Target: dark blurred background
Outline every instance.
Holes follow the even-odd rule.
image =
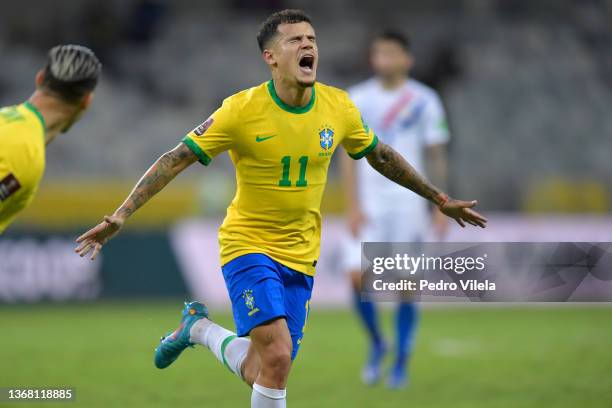
[[[27,100],[33,89],[34,75],[44,62],[46,50],[59,43],[79,43],[91,47],[103,61],[104,72],[91,109],[75,128],[49,146],[46,177],[33,204],[8,231],[7,238],[64,236],[67,242],[117,207],[137,179],[160,154],[176,145],[185,133],[203,121],[228,95],[268,80],[269,74],[254,40],[259,24],[273,11],[287,7],[302,8],[312,15],[320,47],[319,81],[345,88],[370,76],[367,55],[369,38],[386,27],[401,30],[412,38],[416,60],[414,76],[440,92],[450,119],[450,192],[457,197],[480,200],[479,208],[493,219],[488,231],[451,231],[450,240],[584,240],[612,240],[610,210],[612,206],[612,0],[498,0],[332,1],[268,0],[264,1],[110,0],[32,0],[24,4],[3,2],[0,15],[0,106]],[[215,230],[234,192],[234,173],[226,153],[208,167],[193,166],[139,212],[129,223],[128,238],[107,248],[104,269],[121,275],[130,268],[130,258],[150,260],[152,270],[163,261],[140,256],[149,245],[176,254],[190,242],[203,254],[207,268],[217,268]],[[331,169],[323,208],[327,222],[323,232],[334,238],[341,227],[345,203],[336,159]],[[322,277],[335,267],[334,250],[324,246],[323,251],[331,253],[320,269]],[[181,263],[175,268],[200,270],[205,266]],[[160,280],[183,294],[184,285]],[[132,287],[121,280],[101,287]],[[15,275],[21,275],[21,260],[16,257]],[[184,238],[206,232],[206,238]]]
[[[542,0],[384,1],[370,2],[351,0],[327,1],[180,1],[146,0],[122,1],[33,0],[26,5],[4,4],[0,16],[0,104],[11,104],[28,98],[36,69],[42,65],[46,49],[58,43],[80,43],[92,47],[104,62],[104,75],[91,112],[74,130],[50,147],[46,183],[100,178],[106,181],[133,179],[158,155],[170,147],[232,93],[265,81],[269,76],[257,49],[255,36],[259,23],[273,10],[288,7],[303,8],[313,16],[321,49],[320,81],[344,88],[369,76],[366,47],[372,34],[387,26],[399,29],[412,36],[417,62],[414,76],[437,89],[442,95],[451,120],[451,189],[456,196],[477,197],[488,210],[542,212],[606,212],[610,209],[612,177],[612,114],[612,1],[600,0]]]

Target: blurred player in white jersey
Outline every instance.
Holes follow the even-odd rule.
[[[444,186],[446,181],[446,145],[450,139],[443,107],[439,97],[434,90],[408,76],[413,64],[409,40],[399,32],[386,31],[373,38],[370,50],[370,60],[375,76],[349,89],[350,96],[363,115],[363,119],[381,139],[399,152],[422,174],[425,170],[434,183]],[[343,160],[343,173],[348,196],[350,236],[344,246],[343,267],[350,275],[354,293],[354,303],[357,312],[363,322],[371,342],[368,360],[362,374],[364,382],[371,385],[379,381],[382,375],[381,364],[389,347],[380,330],[376,309],[373,303],[361,299],[361,242],[418,242],[433,238],[442,239],[448,226],[444,217],[436,208],[430,209],[427,204],[416,195],[392,183],[388,183],[382,175],[360,162]],[[396,325],[395,358],[387,379],[387,385],[392,388],[401,388],[408,383],[407,369],[417,320],[416,304],[401,300],[397,308]]]

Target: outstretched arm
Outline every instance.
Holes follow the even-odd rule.
[[[111,216],[105,216],[104,221],[77,238],[76,242],[81,244],[74,250],[82,257],[92,251],[91,259],[93,260],[106,242],[117,234],[125,222],[133,213],[167,185],[177,175],[190,165],[197,161],[197,157],[184,143],[180,143],[178,146],[162,155],[148,170],[140,179],[127,198]]]
[[[370,165],[380,173],[392,181],[409,189],[437,205],[441,212],[457,221],[463,228],[466,223],[484,228],[487,221],[486,218],[471,209],[478,203],[474,201],[469,202],[451,199],[439,189],[433,185],[418,173],[402,156],[389,146],[381,142],[373,149],[366,157]]]
[[[197,160],[197,156],[183,143],[179,143],[174,149],[163,154],[148,170],[141,178],[131,192],[128,197],[116,211],[114,215],[118,216],[124,220],[130,216],[139,208],[162,189],[181,172]]]

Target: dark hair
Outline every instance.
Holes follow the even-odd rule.
[[[271,39],[275,37],[278,33],[277,29],[280,24],[294,24],[304,22],[312,23],[310,18],[304,11],[296,9],[286,9],[274,13],[267,18],[260,27],[259,31],[257,35],[257,40],[260,50],[263,51]]]
[[[401,46],[406,52],[410,52],[411,48],[411,43],[409,38],[401,32],[393,30],[385,30],[374,37],[372,42],[379,40],[390,41],[395,42]]]
[[[97,84],[101,72],[102,66],[95,54],[89,48],[77,45],[59,45],[51,49],[48,54],[46,64],[44,70],[44,78],[42,86],[55,94],[65,102],[72,104],[79,103],[86,94],[94,90]]]

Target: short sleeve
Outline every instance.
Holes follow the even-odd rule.
[[[347,123],[346,133],[343,139],[342,144],[350,157],[357,160],[362,158],[371,152],[376,146],[379,140],[370,127],[364,122],[358,109],[352,101],[347,97],[348,103],[345,116]]]
[[[450,138],[447,121],[443,106],[439,97],[434,93],[425,107],[424,118],[425,126],[424,136],[425,144],[429,146],[448,143]]]
[[[194,129],[183,138],[182,141],[197,157],[201,164],[208,165],[213,157],[224,151],[231,149],[233,142],[232,132],[233,116],[230,103],[226,100],[219,109],[218,109],[205,121]]]

